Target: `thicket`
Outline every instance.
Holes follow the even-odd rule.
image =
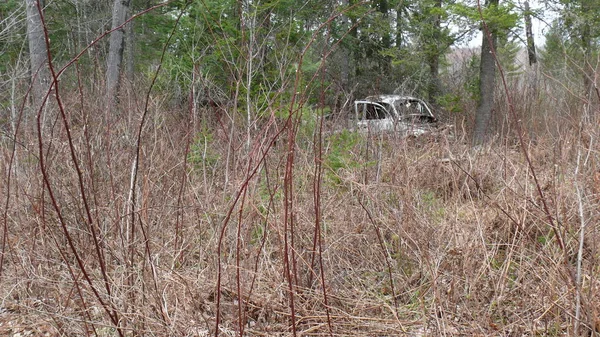
[[[454,126],[417,138],[394,135],[365,135],[342,130],[351,98],[388,86],[426,95],[432,84],[413,50],[425,50],[415,44],[390,56],[391,48],[370,56],[368,47],[352,77],[357,91],[344,91],[344,44],[359,46],[351,27],[368,19],[374,31],[386,12],[356,5],[334,11],[320,2],[299,9],[302,25],[292,20],[281,26],[270,20],[280,8],[265,2],[253,18],[263,23],[252,34],[282,37],[239,45],[252,35],[229,21],[237,11],[223,2],[204,1],[197,7],[174,3],[139,17],[135,29],[147,39],[135,46],[149,49],[138,61],[133,80],[123,84],[115,112],[106,108],[102,70],[104,39],[87,48],[96,35],[69,50],[60,30],[48,29],[58,77],[45,105],[37,108],[28,102],[29,76],[21,55],[6,43],[2,71],[1,176],[0,335],[105,336],[181,336],[520,335],[543,336],[599,334],[599,212],[599,96],[594,76],[592,90],[584,92],[580,75],[596,54],[573,56],[560,35],[552,35],[539,67],[520,64],[509,47],[498,53],[503,72],[499,75],[491,142],[473,149],[469,140],[476,104],[476,52],[455,52],[439,74],[443,95],[437,96],[437,112],[443,122]],[[330,15],[324,22],[313,21],[315,8]],[[379,80],[367,74],[391,67]],[[336,29],[337,19],[346,15],[345,27]],[[163,32],[146,30],[162,21]],[[19,7],[14,0],[0,6]],[[7,28],[12,16],[1,17]],[[81,59],[71,58],[83,50]]]

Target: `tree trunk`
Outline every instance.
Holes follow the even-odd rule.
[[[592,65],[592,41],[591,22],[584,21],[581,28],[581,36],[580,34],[581,47],[583,51],[583,78],[584,94],[588,99],[592,92],[593,88],[594,69]],[[591,11],[591,6],[586,0],[582,0],[581,5],[582,12],[585,13]]]
[[[431,55],[429,60],[430,80],[428,93],[428,97],[430,102],[436,102],[440,91],[439,68],[439,55]]]
[[[395,45],[398,50],[402,49],[404,40],[403,42],[404,37],[403,35],[405,32],[405,28],[403,22],[403,18],[402,16],[405,10],[405,5],[404,0],[401,0],[397,6],[396,9],[396,16],[395,20],[396,25],[395,36]]]
[[[390,56],[381,56],[379,60],[379,69],[382,74],[390,74],[392,64],[392,60]],[[389,5],[387,0],[379,0],[377,6],[379,11],[382,15],[383,19],[389,24]],[[383,33],[381,41],[381,45],[383,49],[387,49],[391,48],[392,44],[391,29],[391,24],[390,28]]]
[[[476,117],[472,143],[474,146],[484,144],[488,139],[494,99],[495,85],[495,77],[496,67],[494,53],[496,49],[497,32],[495,28],[488,24],[488,29],[483,29],[482,34],[481,60],[480,65],[480,98],[476,113]],[[488,6],[494,5],[498,6],[499,0],[488,0]]]
[[[439,66],[439,62],[441,51],[445,49],[445,42],[441,42],[441,18],[438,11],[436,11],[442,7],[442,0],[435,0],[433,8],[434,6],[435,13],[432,18],[433,39],[434,45],[430,47],[432,49],[429,55],[430,80],[428,94],[430,102],[436,102],[440,91]]]
[[[532,31],[531,14],[528,1],[525,1],[524,5],[525,13],[525,17],[526,37],[528,52],[529,64],[530,66],[537,63],[536,51],[535,46],[534,37]]]
[[[132,84],[134,80],[135,58],[134,59],[135,49],[134,47],[135,45],[134,22],[132,21],[125,26],[125,72],[127,81],[130,84]]]
[[[110,110],[114,110],[117,100],[117,96],[119,89],[119,83],[121,70],[122,66],[124,46],[124,26],[119,29],[115,30],[110,34],[109,51],[107,63],[106,78],[107,89],[106,94],[107,104]],[[112,19],[112,29],[121,26],[125,21],[129,6],[130,0],[114,0]]]
[[[40,14],[40,10],[44,5],[40,1],[38,9],[38,0],[26,0],[27,27],[27,31],[31,71],[31,78],[32,86],[31,95],[34,106],[38,107],[41,103],[49,87],[50,81],[50,75],[47,62],[48,56],[46,42]]]
[[[360,53],[356,48],[351,51],[352,57],[352,64],[354,68],[353,71],[353,77],[354,79],[358,78],[361,73]],[[359,43],[359,34],[357,26],[357,20],[353,15],[349,22],[351,27],[349,33],[349,37],[350,35],[352,41],[358,45]],[[356,3],[357,0],[348,0],[348,6],[353,7]]]
[[[335,111],[340,112],[345,112],[342,108],[346,108],[345,103],[348,98],[348,94],[352,92],[350,83],[352,71],[351,69],[352,65],[351,59],[352,55],[352,50],[348,47],[345,46],[339,49],[340,60],[339,64],[340,72],[340,85],[336,93],[335,104]],[[346,15],[348,13],[343,13],[340,17],[340,26],[343,32],[347,26],[346,25],[350,26],[351,18]],[[341,4],[345,7],[348,7],[348,0],[341,0]],[[335,35],[340,34],[337,31]]]

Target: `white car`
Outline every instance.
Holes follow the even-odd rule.
[[[408,136],[417,136],[432,130],[436,125],[437,120],[431,110],[427,103],[420,99],[408,96],[394,95],[378,95],[376,96],[370,96],[364,99],[355,101],[355,110],[354,123],[359,132],[373,132],[377,133],[388,132],[396,132]]]

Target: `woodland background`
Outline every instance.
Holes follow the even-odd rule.
[[[114,0],[5,0],[0,3],[0,197],[0,334],[12,336],[425,336],[456,335],[547,336],[600,335],[599,227],[600,179],[598,65],[600,61],[600,5],[592,0],[541,0],[533,5],[515,0],[384,0],[372,1],[210,0],[168,1]],[[355,133],[344,129],[355,99],[378,93],[396,93],[428,99],[445,128],[421,138]],[[537,19],[545,26],[544,44],[537,44],[530,23]],[[467,47],[474,37],[482,40],[479,48]]]

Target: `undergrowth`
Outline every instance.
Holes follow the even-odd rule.
[[[323,130],[321,169],[313,132],[298,133],[294,142],[293,179],[286,183],[289,143],[276,128],[256,131],[248,148],[245,131],[231,121],[209,128],[182,113],[166,113],[160,105],[150,105],[140,147],[138,182],[131,188],[131,171],[135,156],[135,132],[143,110],[136,109],[126,118],[112,121],[109,129],[98,108],[86,100],[78,111],[76,102],[65,102],[74,125],[70,125],[71,149],[64,121],[44,132],[40,149],[34,125],[28,124],[17,131],[16,145],[7,134],[2,139],[2,208],[4,229],[2,279],[3,335],[22,333],[61,335],[205,336],[210,335],[309,335],[517,335],[546,336],[573,334],[578,305],[580,330],[596,334],[598,327],[598,208],[600,188],[597,123],[582,123],[575,132],[560,135],[540,134],[526,145],[542,191],[540,196],[528,165],[518,147],[507,136],[483,148],[471,149],[458,131],[413,138],[385,137]],[[551,214],[544,212],[542,197],[548,205]]]

